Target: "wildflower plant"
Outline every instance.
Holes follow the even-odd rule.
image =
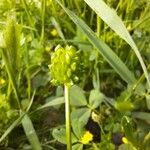
[[[52,80],[51,79],[52,84],[57,85],[64,85],[65,89],[64,91],[65,99],[66,118],[66,134],[67,146],[67,150],[70,150],[71,148],[71,125],[70,108],[70,88],[77,80],[78,82],[78,78],[76,74],[77,72],[77,68],[78,58],[79,60],[78,54],[76,50],[73,46],[67,46],[64,48],[59,45],[55,48],[55,51],[52,56],[51,59],[51,65],[49,66],[50,70],[50,73]]]
[[[18,78],[21,78],[21,73],[20,75],[21,70],[20,53],[21,55],[20,47],[21,47],[20,43],[21,31],[21,26],[17,23],[15,15],[11,15],[13,16],[8,17],[8,22],[7,20],[6,28],[3,33],[2,39],[3,43],[0,46],[0,51],[2,54],[2,58],[4,62],[5,68],[8,75],[8,90],[7,94],[1,94],[0,92],[0,115],[1,113],[0,122],[0,130],[3,126],[7,127],[7,125],[12,118],[13,117],[19,116],[21,122],[26,135],[28,139],[28,140],[32,146],[32,149],[41,150],[42,148],[40,144],[39,140],[35,132],[32,122],[30,118],[27,114],[28,110],[24,110],[21,103],[22,99],[20,93],[19,85],[18,82]],[[17,106],[17,110],[13,112],[9,99],[11,99],[11,94],[13,94],[14,92],[16,103],[18,104]],[[15,126],[12,127],[12,124],[3,134],[0,138],[0,144]]]
[[[51,65],[49,66],[50,70],[51,78],[52,78],[51,82],[55,85],[67,85],[69,86],[74,84],[78,79],[78,77],[76,75],[78,56],[78,55],[74,47],[72,46],[67,46],[64,48],[59,45],[55,48],[55,53],[52,55],[51,60]]]

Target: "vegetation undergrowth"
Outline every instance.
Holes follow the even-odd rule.
[[[150,54],[150,2],[147,0],[85,0],[17,0],[1,0],[0,3],[0,115],[0,149],[21,150],[117,150],[149,150],[150,144]]]

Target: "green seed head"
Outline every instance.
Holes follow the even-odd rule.
[[[59,45],[55,48],[55,52],[52,54],[51,59],[51,65],[49,65],[50,73],[52,79],[51,82],[55,85],[62,85],[64,84],[71,85],[76,81],[78,77],[77,76],[77,68],[78,58],[79,60],[78,55],[75,48],[72,46],[67,46],[64,48]]]

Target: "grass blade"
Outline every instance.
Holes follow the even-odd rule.
[[[27,114],[23,117],[22,122],[22,123],[24,130],[29,142],[30,142],[31,145],[33,150],[42,150],[42,148],[40,144],[39,140],[34,128],[31,120]]]
[[[132,115],[134,118],[141,119],[146,121],[150,121],[150,113],[144,112],[133,112]]]
[[[59,35],[64,42],[65,40],[65,38],[60,26],[56,19],[53,17],[51,19],[52,23],[55,27]]]
[[[147,78],[147,80],[150,87],[150,81],[147,70],[140,53],[135,43],[127,30],[125,26],[114,10],[113,10],[107,6],[103,0],[84,0],[97,14],[98,15],[99,15],[104,22],[106,22],[109,27],[113,30],[123,39],[131,46],[135,53],[137,57],[138,58],[141,65],[146,78]]]
[[[45,104],[37,108],[37,110],[39,110],[49,107],[62,104],[65,102],[64,99],[64,97],[59,97],[52,100],[53,101],[48,102]]]
[[[0,139],[0,143],[4,140],[13,129],[20,123],[25,114],[24,112],[21,116],[20,114],[20,117],[15,120],[11,125],[5,132],[1,137]]]
[[[121,60],[103,41],[99,39],[91,29],[87,26],[83,20],[82,20],[71,11],[63,6],[60,2],[59,0],[56,0],[59,4],[65,11],[73,22],[79,27],[91,42],[99,51],[102,55],[114,69],[121,77],[123,80],[130,84],[134,83],[135,82],[135,78],[133,74],[129,70],[126,66]]]

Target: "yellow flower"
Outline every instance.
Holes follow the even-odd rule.
[[[81,143],[83,144],[87,144],[91,141],[93,140],[93,134],[88,131],[87,130],[81,139]]]
[[[4,79],[0,78],[0,85],[3,85],[6,81]]]
[[[129,143],[126,137],[122,137],[122,142],[126,144]]]
[[[53,36],[57,36],[58,34],[57,30],[55,29],[54,28],[51,32],[52,37]]]

